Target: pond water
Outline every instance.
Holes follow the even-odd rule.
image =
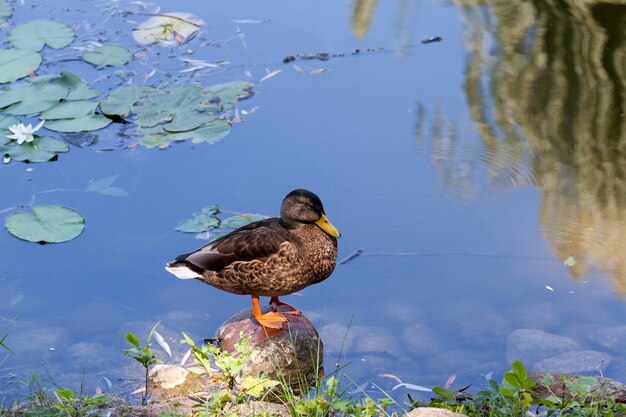
[[[120,142],[118,126],[96,132],[98,143],[72,148],[53,162],[26,164],[14,161],[0,167],[2,216],[31,203],[70,206],[86,218],[86,231],[76,239],[60,244],[36,245],[0,232],[0,318],[15,319],[6,342],[14,351],[0,368],[3,395],[29,391],[21,381],[33,371],[43,374],[47,368],[59,384],[76,386],[82,374],[87,387],[128,393],[138,386],[139,369],[122,355],[125,331],[133,330],[143,339],[157,320],[178,361],[185,350],[177,344],[182,330],[198,338],[211,336],[225,319],[250,305],[249,297],[235,296],[196,282],[177,280],[162,268],[167,261],[204,243],[173,227],[202,208],[217,203],[226,212],[277,215],[283,195],[295,188],[308,188],[322,197],[328,217],[341,232],[339,260],[361,248],[363,254],[338,267],[327,281],[285,298],[309,316],[323,336],[327,369],[340,359],[350,380],[370,391],[373,383],[387,391],[401,381],[428,387],[442,385],[455,374],[454,389],[471,383],[481,387],[487,375],[499,379],[516,357],[511,334],[520,329],[534,329],[572,339],[577,351],[600,352],[596,366],[608,376],[626,380],[626,358],[619,342],[626,340],[624,292],[626,288],[626,206],[625,39],[626,6],[617,2],[555,7],[536,2],[499,2],[337,1],[246,1],[182,2],[139,6],[127,1],[16,3],[13,17],[0,33],[6,48],[8,29],[19,23],[51,16],[77,29],[79,46],[92,41],[122,45],[148,56],[107,72],[58,51],[44,50],[45,57],[59,57],[37,71],[37,75],[70,70],[104,93],[126,83],[141,85],[209,85],[241,80],[253,83],[255,95],[237,104],[245,123],[234,123],[230,134],[216,144],[181,142],[163,150],[148,149],[131,140]],[[130,36],[131,29],[159,5],[162,11],[191,12],[206,22],[201,34],[180,47],[142,49]],[[89,182],[112,176],[128,196],[117,197],[84,191]],[[226,63],[197,73],[181,73],[186,67],[179,57]],[[283,64],[284,57],[319,53],[344,54],[325,61],[314,59]],[[404,400],[405,387],[393,392]],[[438,36],[441,42],[420,42]],[[155,346],[163,360],[168,356]]]

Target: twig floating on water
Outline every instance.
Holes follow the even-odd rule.
[[[362,249],[357,249],[345,258],[339,262],[339,265],[342,265],[347,263],[360,255],[363,251]]]
[[[421,42],[422,44],[426,44],[431,43],[440,42],[444,39],[440,36],[435,36],[437,37],[433,37],[422,39]]]

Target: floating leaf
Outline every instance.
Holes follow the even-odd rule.
[[[9,130],[8,131],[8,127],[16,124],[20,122],[20,120],[14,116],[10,115],[7,115],[0,113],[0,142],[2,142],[2,137],[6,134],[11,134]]]
[[[82,59],[89,63],[98,66],[117,66],[124,65],[132,59],[133,55],[128,49],[122,47],[106,45],[99,47],[93,51],[87,51],[82,55]]]
[[[0,84],[5,83],[12,82],[31,74],[38,69],[42,61],[42,58],[40,54],[31,50],[10,48],[12,49],[0,49]]]
[[[67,133],[74,132],[78,132],[98,130],[108,126],[111,122],[111,120],[101,115],[93,114],[70,119],[59,119],[46,124],[46,129],[54,131]]]
[[[3,94],[0,94],[0,108],[9,107],[4,110],[5,113],[16,115],[29,115],[39,113],[48,109],[59,103],[59,101],[67,96],[68,92],[67,88],[56,84],[48,83],[49,78],[45,77],[38,77],[27,83],[7,89]]]
[[[244,214],[233,216],[222,221],[221,227],[236,229],[246,225],[255,221],[266,219],[269,217],[264,215],[258,214],[251,214],[247,213],[249,214]]]
[[[4,0],[0,0],[0,24],[2,24],[5,22],[12,16],[13,10],[9,3],[8,2]]]
[[[101,111],[105,114],[110,115],[117,115],[123,117],[129,116],[133,105],[148,92],[155,91],[151,88],[142,86],[125,86],[110,93],[108,97],[100,104]]]
[[[112,186],[112,185],[119,175],[112,176],[90,182],[84,191],[90,192],[94,192],[105,195],[112,196],[127,196],[128,194],[124,189],[117,187]]]
[[[213,93],[200,87],[180,86],[152,92],[146,98],[142,104],[134,106],[133,110],[136,114],[135,123],[143,127],[152,127],[162,123],[164,129],[171,132],[180,132],[189,131],[208,123],[217,117],[213,114],[208,114],[219,110],[219,108],[210,102],[215,101],[216,97]]]
[[[175,228],[175,230],[188,233],[200,233],[208,230],[214,227],[218,227],[220,225],[220,221],[217,215],[220,211],[218,205],[213,205],[208,207],[202,208],[200,212],[193,214],[193,218],[182,221]]]
[[[12,159],[17,161],[40,162],[48,161],[56,157],[58,153],[69,151],[69,146],[64,142],[58,139],[51,137],[39,137],[31,142],[26,142],[18,145],[16,141],[10,141],[4,144],[0,144],[0,155],[8,156]]]
[[[20,239],[32,242],[43,243],[57,243],[72,240],[81,234],[84,229],[85,222],[83,217],[77,212],[70,208],[59,206],[44,205],[32,207],[32,213],[20,212],[15,212],[6,218],[5,223],[7,229],[11,234]]]
[[[40,51],[46,45],[55,49],[59,49],[71,44],[75,37],[73,29],[66,24],[50,20],[35,20],[17,26],[9,32],[8,39],[14,47],[36,51]]]
[[[41,113],[40,118],[45,120],[68,119],[73,119],[94,113],[98,105],[98,102],[86,100],[79,100],[73,101],[62,102]]]
[[[210,144],[218,142],[230,132],[230,125],[226,122],[220,119],[216,119],[201,127],[191,131],[186,132],[172,133],[167,132],[159,126],[150,129],[146,129],[141,132],[145,135],[140,140],[141,144],[149,148],[159,147],[160,148],[166,148],[173,142],[191,139],[193,143],[198,143],[205,142]]]
[[[100,92],[91,88],[79,77],[74,74],[67,71],[62,71],[60,76],[52,79],[51,84],[60,86],[68,89],[68,93],[65,99],[68,100],[87,100],[99,96]]]
[[[247,82],[238,81],[219,85],[215,85],[207,88],[212,92],[218,96],[223,107],[226,109],[233,108],[237,101],[250,97],[254,94],[252,90],[253,86],[252,84]]]
[[[146,21],[140,24],[133,30],[132,35],[136,42],[143,45],[157,43],[163,46],[172,46],[184,43],[204,25],[203,21],[194,15],[189,13],[172,12],[170,13],[162,13],[151,17]]]

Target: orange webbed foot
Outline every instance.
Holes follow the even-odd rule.
[[[255,315],[255,319],[264,327],[274,329],[281,329],[284,323],[288,321],[286,317],[282,313],[276,312],[269,312],[258,316]]]
[[[259,305],[259,297],[253,294],[252,299],[253,311],[253,315],[260,325],[267,328],[276,329],[281,329],[284,322],[288,322],[286,318],[281,312],[275,311],[262,314]]]
[[[279,300],[279,297],[275,296],[276,297],[271,297],[270,302],[270,304],[275,312],[279,312],[283,314],[286,314],[301,315],[300,311],[296,308],[290,304],[283,302]],[[281,311],[279,310],[279,306],[284,306],[290,309],[292,310],[290,311]]]

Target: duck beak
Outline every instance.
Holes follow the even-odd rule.
[[[325,232],[329,235],[336,238],[342,237],[339,231],[334,227],[325,214],[322,214],[322,217],[317,221],[314,223],[317,225]]]

